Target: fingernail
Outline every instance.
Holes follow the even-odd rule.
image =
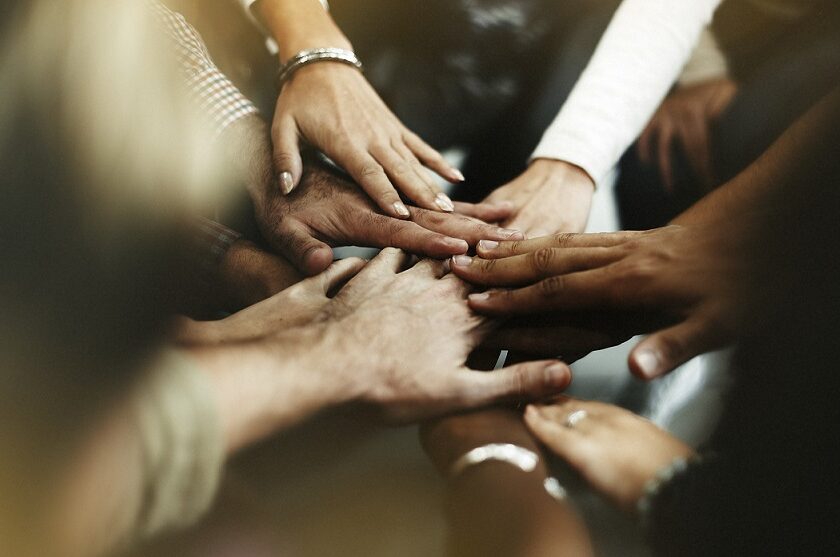
[[[290,172],[282,172],[280,175],[280,180],[281,190],[284,195],[288,195],[294,188],[293,178]]]
[[[529,404],[526,408],[524,414],[529,417],[534,418],[535,418],[539,415],[535,406]]]
[[[469,249],[469,244],[464,240],[453,238],[446,238],[445,243],[451,248],[459,250],[462,253],[466,253]]]
[[[395,212],[399,215],[403,217],[409,217],[410,213],[408,209],[403,202],[397,202],[393,204]]]
[[[558,363],[554,363],[545,368],[544,372],[546,384],[550,385],[559,383],[561,379],[565,381],[567,373],[566,367],[563,365]]]
[[[465,177],[461,171],[455,168],[451,168],[451,173],[453,177],[457,180],[461,182],[465,182]]]
[[[450,198],[443,193],[439,193],[436,197],[435,204],[442,210],[446,212],[454,212],[454,205]]]
[[[469,266],[472,262],[472,258],[468,256],[462,255],[452,256],[452,262],[457,266]]]
[[[447,259],[443,261],[443,268],[445,273],[450,273],[451,271],[451,260]]]
[[[469,295],[469,299],[472,301],[477,302],[482,302],[487,300],[490,298],[490,294],[486,292],[482,292],[484,293],[477,293]]]
[[[499,242],[491,240],[480,240],[477,246],[483,250],[490,251],[495,249],[499,246]]]
[[[658,376],[659,364],[659,358],[657,353],[653,350],[649,349],[645,349],[638,352],[635,356],[636,363],[641,373],[647,378],[652,378]]]
[[[504,238],[511,239],[523,239],[524,235],[520,230],[500,228],[495,232]]]

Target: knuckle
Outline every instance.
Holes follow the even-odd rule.
[[[378,177],[384,174],[384,171],[382,166],[376,163],[370,162],[362,165],[359,169],[359,175],[363,178],[373,178]]]
[[[550,248],[542,248],[529,254],[529,261],[531,268],[539,274],[545,276],[551,271],[555,258],[555,251]]]
[[[552,276],[538,283],[539,293],[544,297],[553,297],[560,293],[564,290],[565,282],[565,276]]]
[[[575,235],[571,233],[559,233],[554,235],[553,243],[557,247],[563,248],[570,246],[571,242]]]
[[[497,260],[493,259],[487,260],[481,259],[479,266],[480,271],[487,273],[492,273],[497,265]]]
[[[408,175],[413,172],[413,171],[409,164],[402,162],[398,162],[390,166],[390,172],[396,177],[404,177]]]

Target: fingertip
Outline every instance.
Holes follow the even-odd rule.
[[[397,218],[404,219],[408,219],[410,216],[410,211],[403,202],[397,201],[391,205],[392,215]]]
[[[628,363],[631,372],[638,378],[648,381],[655,379],[663,374],[663,364],[662,359],[657,350],[649,347],[641,347],[631,352]]]
[[[469,243],[466,241],[458,238],[446,237],[442,241],[442,243],[445,248],[447,255],[453,255],[451,256],[466,254],[469,250]]]
[[[285,195],[289,195],[294,189],[296,184],[295,183],[292,175],[289,171],[285,171],[280,173],[279,180],[281,192]]]
[[[556,361],[549,364],[544,370],[544,381],[546,387],[553,391],[565,389],[571,381],[571,372],[568,366],[562,362]]]
[[[326,270],[333,262],[333,251],[328,247],[318,247],[311,250],[304,257],[304,266],[307,272],[311,276],[316,275]]]

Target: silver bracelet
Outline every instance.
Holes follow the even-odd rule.
[[[298,69],[307,65],[318,62],[326,61],[343,63],[354,67],[363,72],[363,65],[353,51],[345,49],[328,47],[330,48],[319,48],[300,51],[296,54],[279,70],[276,83],[279,90],[285,84]]]
[[[658,496],[663,487],[671,481],[676,476],[683,473],[688,467],[690,460],[683,457],[676,457],[671,463],[658,471],[656,475],[645,484],[644,490],[642,495],[637,502],[637,510],[643,523],[647,523],[647,518],[652,508],[654,499]]]
[[[449,477],[454,479],[470,467],[490,461],[501,462],[511,465],[526,473],[534,471],[539,461],[538,455],[534,452],[514,444],[504,443],[495,443],[474,448],[457,459],[450,469]],[[543,481],[543,486],[548,495],[559,501],[564,500],[568,494],[555,477],[548,477]]]

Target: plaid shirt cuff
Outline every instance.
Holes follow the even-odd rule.
[[[202,112],[210,117],[216,138],[231,124],[244,117],[259,112],[254,104],[244,96],[241,92],[215,65],[201,36],[186,20],[181,14],[173,12],[156,0],[147,0],[147,3],[157,17],[173,45],[178,63],[185,77],[187,90]]]
[[[202,217],[196,220],[193,227],[193,237],[197,258],[198,267],[205,276],[213,276],[218,270],[219,265],[222,259],[232,245],[241,238],[240,234],[214,221]]]

